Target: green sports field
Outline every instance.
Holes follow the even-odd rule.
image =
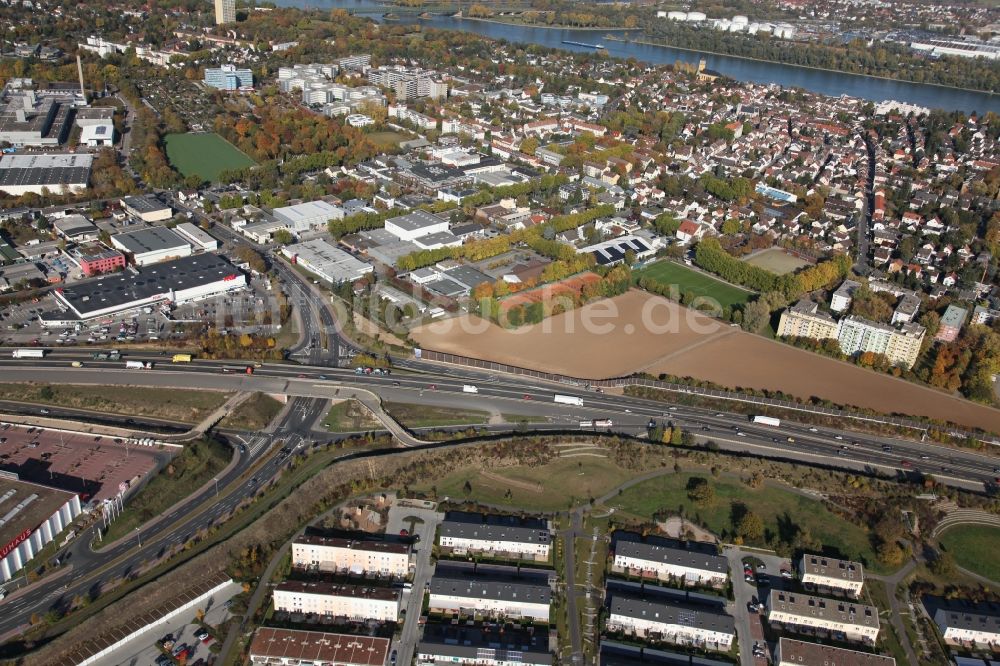
[[[184,176],[197,175],[207,181],[215,181],[221,171],[255,165],[254,161],[241,151],[216,133],[187,133],[185,134],[171,134],[164,137],[167,157],[171,165]]]
[[[945,549],[953,555],[957,564],[962,567],[994,581],[1000,582],[1000,562],[996,556],[1000,545],[1000,528],[986,525],[967,524],[949,528],[941,534],[939,541]]]
[[[638,273],[638,278],[647,277],[665,285],[676,284],[680,293],[690,292],[698,296],[703,296],[715,299],[724,307],[746,303],[752,293],[736,287],[672,261],[661,260],[642,268]]]

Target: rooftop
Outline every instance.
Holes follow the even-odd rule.
[[[408,554],[410,550],[409,544],[375,540],[361,539],[353,539],[338,537],[330,537],[315,535],[303,535],[292,542],[295,544],[369,551],[398,554]]]
[[[172,230],[165,227],[150,227],[135,231],[116,234],[111,237],[112,242],[131,254],[142,254],[150,252],[159,252],[182,247],[189,247],[189,243]]]
[[[735,635],[735,624],[733,618],[728,615],[666,601],[653,601],[612,593],[609,608],[611,613],[634,619],[691,627],[726,634]]]
[[[261,627],[255,634],[250,647],[251,657],[261,657],[331,663],[336,663],[342,666],[382,666],[387,660],[390,640],[385,638]]]
[[[387,219],[386,222],[391,224],[406,231],[415,231],[444,223],[447,221],[437,216],[422,210],[417,210],[408,214]]]
[[[400,592],[389,588],[379,587],[372,587],[361,585],[344,585],[322,581],[309,581],[287,580],[280,583],[275,587],[276,591],[293,593],[371,599],[383,601],[398,601],[400,597]]]
[[[0,476],[0,548],[4,548],[26,530],[33,530],[65,504],[75,494],[53,488]]]
[[[803,594],[773,590],[768,599],[769,610],[786,613],[801,617],[811,617],[833,622],[838,622],[878,629],[880,625],[877,609],[873,606]]]
[[[667,543],[660,544],[646,543],[628,538],[619,538],[615,547],[615,554],[664,564],[669,564],[704,571],[708,571],[725,575],[728,573],[728,562],[725,557],[702,552],[683,543],[679,543],[675,546]]]
[[[135,211],[140,214],[168,209],[168,206],[153,196],[130,196],[122,199],[122,203],[128,208]]]
[[[440,524],[440,533],[441,537],[494,541],[509,541],[528,544],[550,544],[552,535],[544,524],[530,524],[541,522],[536,520],[525,524],[516,516],[491,516],[479,514],[453,512]]]
[[[889,657],[847,649],[834,647],[782,637],[779,641],[780,664],[798,664],[805,666],[825,665],[830,666],[895,666],[895,659]]]
[[[0,156],[0,191],[6,186],[52,186],[82,184],[88,183],[93,157],[88,154],[17,154]]]
[[[803,554],[802,559],[802,565],[805,573],[828,578],[836,578],[848,582],[854,582],[863,581],[863,565],[858,562],[827,557],[819,555]]]

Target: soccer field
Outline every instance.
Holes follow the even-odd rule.
[[[703,296],[715,299],[724,307],[746,303],[752,293],[736,287],[672,261],[662,260],[649,265],[641,269],[638,273],[638,278],[647,277],[665,285],[676,284],[680,293],[690,292],[698,296]]]
[[[771,248],[742,259],[748,264],[762,268],[778,275],[783,275],[797,271],[799,269],[809,265],[807,261],[802,260],[779,248]]]
[[[221,171],[255,165],[254,161],[216,133],[169,134],[164,138],[167,156],[171,165],[185,177],[195,174],[207,181],[215,181]]]

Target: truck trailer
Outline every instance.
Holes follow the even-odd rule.
[[[780,426],[780,419],[772,417],[760,415],[756,415],[752,417],[752,423],[767,425],[771,426],[776,427]]]
[[[16,349],[12,351],[12,357],[16,359],[25,358],[43,358],[46,352],[46,349],[34,348],[25,348],[21,349]]]
[[[478,393],[479,391],[478,387],[473,385],[464,385],[462,389],[464,393]]]
[[[554,397],[554,401],[555,403],[571,405],[583,407],[583,399],[579,397],[556,394]]]
[[[131,361],[126,361],[125,366],[128,369],[150,369],[154,366],[152,362]]]

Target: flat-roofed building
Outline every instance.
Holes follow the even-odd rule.
[[[0,478],[0,534],[0,583],[10,581],[24,565],[35,557],[44,546],[54,540],[82,511],[79,496],[73,493],[19,480],[16,474],[4,473]]]
[[[87,154],[45,153],[47,154],[27,153],[0,156],[0,192],[4,192],[11,196],[19,196],[29,193],[41,194],[46,191],[54,194],[79,192],[87,188],[94,156]]]
[[[727,651],[736,637],[735,624],[731,616],[710,610],[664,600],[648,600],[615,592],[609,594],[607,627],[611,631],[618,631],[647,639],[657,639],[676,644],[695,646],[711,650]]]
[[[512,576],[499,577],[471,572],[448,572],[436,574],[432,579],[430,587],[429,608],[432,612],[457,613],[468,615],[488,615],[498,617],[525,618],[538,622],[548,623],[550,614],[551,590],[549,585],[531,580],[517,580]]]
[[[988,647],[995,650],[1000,646],[1000,605],[983,603],[979,604],[966,603],[961,606],[954,605],[937,609],[934,615],[934,619],[944,639],[951,643],[963,645],[974,644],[979,647]]]
[[[126,264],[125,256],[120,251],[108,248],[98,243],[93,243],[78,246],[67,253],[71,260],[79,266],[86,277],[90,277],[125,268]]]
[[[113,124],[109,123],[103,124],[87,125],[81,128],[79,143],[90,147],[98,147],[111,146],[114,144],[115,132]]]
[[[540,560],[547,560],[550,554],[551,544],[551,533],[547,522],[539,519],[529,519],[523,520],[514,516],[500,516],[469,513],[453,512],[439,525],[439,546],[461,553],[471,552],[528,557]]]
[[[192,252],[191,244],[182,238],[172,230],[165,227],[151,227],[112,235],[110,239],[113,246],[129,255],[136,266],[145,266],[168,260],[190,256]]]
[[[283,224],[294,234],[298,235],[306,232],[325,229],[329,221],[343,219],[344,213],[342,208],[321,200],[317,200],[274,209],[272,213],[275,219]]]
[[[774,656],[775,666],[895,666],[895,658],[842,648],[834,647],[811,642],[802,641],[781,637]]]
[[[52,226],[56,233],[63,238],[69,241],[79,243],[97,240],[100,234],[98,227],[85,217],[79,214],[71,214],[58,219],[54,220]]]
[[[767,599],[767,618],[770,623],[780,624],[793,631],[825,631],[838,638],[869,643],[874,643],[878,635],[880,626],[878,611],[874,606],[773,589]]]
[[[250,662],[255,666],[313,666],[332,664],[339,666],[384,666],[388,657],[390,642],[388,638],[261,627],[255,633],[249,649]]]
[[[804,553],[799,564],[801,580],[804,584],[837,591],[842,591],[856,597],[860,594],[864,582],[863,565],[857,562]]]
[[[217,68],[206,68],[204,76],[204,81],[205,85],[217,89],[231,91],[246,88],[252,88],[254,82],[252,71],[248,68],[239,68],[233,64],[224,64]]]
[[[387,576],[406,577],[411,569],[411,548],[409,544],[363,539],[353,539],[312,535],[303,535],[295,540],[292,545],[292,563],[295,567],[317,569],[321,571],[358,574],[377,574]]]
[[[526,631],[511,625],[499,626],[488,624],[478,627],[456,626],[448,624],[430,623],[425,626],[424,631],[415,651],[418,662],[429,663],[473,664],[477,666],[552,666],[553,656],[549,649],[549,631]]]
[[[174,231],[183,239],[189,242],[195,247],[202,251],[209,252],[217,250],[219,246],[218,240],[206,231],[193,223],[185,222],[174,227]]]
[[[643,542],[637,534],[617,535],[614,551],[613,569],[661,580],[681,579],[688,583],[716,585],[724,584],[728,578],[728,562],[725,557],[705,552],[703,548],[706,544],[689,544],[664,540],[653,542]]]
[[[791,307],[783,311],[780,317],[777,334],[781,337],[801,337],[813,339],[828,339],[837,337],[838,329],[838,323],[833,317],[819,310],[817,303],[807,300],[801,300]]]
[[[935,336],[936,341],[951,342],[956,339],[968,316],[968,310],[954,305],[949,305],[940,320],[939,330]]]
[[[447,231],[449,226],[448,221],[442,218],[422,210],[417,210],[409,214],[387,219],[384,224],[384,229],[403,241],[412,241],[420,237]]]
[[[130,215],[145,222],[151,223],[170,219],[173,214],[172,208],[153,196],[144,196],[138,195],[122,198],[121,203],[126,212]]]
[[[374,271],[373,265],[358,259],[349,253],[337,247],[322,239],[316,239],[286,246],[281,250],[282,254],[289,258],[292,262],[303,267],[325,281],[335,285],[356,280]]]
[[[384,622],[395,622],[398,618],[400,606],[400,594],[397,590],[359,585],[346,585],[316,581],[284,581],[275,587],[273,595],[274,609],[279,611],[310,614],[329,617],[343,617],[353,621],[362,621],[373,620]]]

